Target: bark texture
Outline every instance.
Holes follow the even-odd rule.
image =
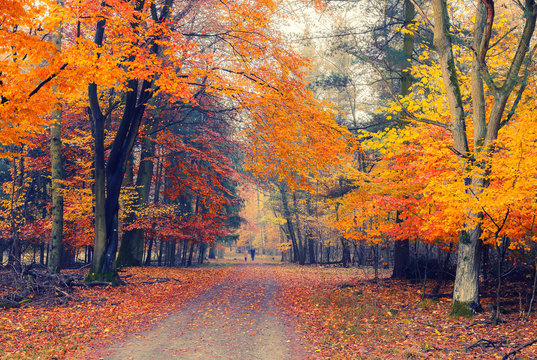
[[[63,241],[63,198],[61,181],[63,178],[63,167],[61,153],[62,146],[61,135],[62,112],[60,102],[52,113],[53,123],[50,128],[51,138],[50,147],[51,169],[52,224],[49,253],[49,257],[47,267],[50,272],[59,272],[61,264]],[[61,26],[53,35],[53,42],[57,50],[61,52],[62,31]],[[59,5],[63,6],[63,1],[58,1]]]
[[[486,56],[494,22],[494,0],[480,1],[476,6],[477,11],[475,19],[473,45],[474,53],[471,74],[471,91],[473,111],[474,139],[473,149],[469,147],[466,126],[467,119],[462,106],[462,99],[455,60],[453,54],[451,32],[446,0],[433,0],[434,22],[434,43],[437,50],[448,101],[451,118],[450,130],[453,138],[453,148],[465,173],[464,182],[468,193],[479,203],[479,196],[488,185],[489,168],[488,163],[494,152],[494,145],[501,127],[508,99],[517,85],[521,85],[519,74],[523,64],[531,54],[528,50],[531,38],[534,32],[537,10],[534,0],[525,0],[523,13],[525,24],[518,43],[517,50],[503,79],[499,81],[493,79],[486,64]],[[479,307],[479,278],[482,246],[481,231],[482,212],[469,209],[467,214],[470,219],[468,223],[469,230],[460,231],[457,268],[453,298],[454,302],[453,312],[464,314],[475,312]],[[494,99],[487,120],[484,83],[493,95]],[[524,86],[520,86],[519,94],[524,90]]]

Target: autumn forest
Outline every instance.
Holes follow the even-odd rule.
[[[0,0],[0,359],[217,359],[527,359],[537,357],[536,299],[537,285],[537,67],[536,0],[338,0]]]

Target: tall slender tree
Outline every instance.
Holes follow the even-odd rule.
[[[63,227],[64,223],[63,214],[63,198],[61,182],[63,178],[62,149],[61,132],[62,128],[61,124],[62,120],[62,103],[58,102],[52,114],[53,122],[50,128],[50,137],[51,176],[52,208],[52,223],[48,263],[47,265],[50,272],[58,272],[60,268],[61,264],[63,240]],[[53,34],[52,40],[58,53],[61,52],[62,43],[62,28],[60,22],[59,26]],[[64,6],[64,0],[58,0],[57,4],[62,7]],[[58,86],[53,86],[53,93],[55,89]]]

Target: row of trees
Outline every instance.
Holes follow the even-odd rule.
[[[242,203],[236,187],[244,178],[241,168],[241,150],[264,151],[252,144],[270,143],[284,152],[295,145],[287,143],[290,131],[301,132],[305,127],[334,126],[329,131],[336,134],[339,130],[332,120],[333,109],[316,100],[304,81],[305,60],[295,53],[275,27],[283,16],[278,2],[268,0],[228,1],[163,0],[159,1],[46,1],[16,0],[0,5],[3,18],[1,24],[2,70],[0,74],[1,120],[0,141],[3,150],[2,235],[0,254],[8,253],[8,265],[18,269],[31,247],[52,272],[73,261],[82,247],[92,264],[87,280],[118,281],[116,266],[148,264],[153,260],[159,263],[187,265],[203,259],[208,248],[218,240],[229,241],[240,222],[238,211]]]
[[[395,241],[395,275],[401,275],[409,260],[409,239],[449,249],[459,245],[454,299],[458,308],[478,308],[482,244],[524,252],[534,251],[534,134],[531,121],[535,94],[532,37],[534,33],[537,7],[533,0],[506,7],[506,15],[495,15],[495,1],[453,4],[444,0],[389,2],[382,5],[359,1],[346,3],[361,6],[362,11],[387,15],[369,24],[348,23],[339,14],[330,43],[331,60],[316,63],[322,70],[306,84],[306,63],[275,28],[282,20],[281,4],[271,0],[227,1],[45,1],[15,0],[2,4],[1,42],[2,52],[0,138],[3,147],[2,250],[9,250],[9,263],[15,267],[21,264],[25,246],[39,243],[51,271],[59,270],[62,248],[86,246],[93,261],[88,279],[117,281],[116,266],[149,263],[156,252],[170,264],[192,262],[196,250],[202,260],[208,243],[228,237],[239,224],[237,185],[242,178],[239,152],[245,154],[245,170],[272,191],[273,223],[297,263],[317,262],[323,245],[337,245],[345,264],[363,243],[375,245]],[[371,90],[361,95],[376,99],[377,105],[360,106],[360,81],[370,81],[374,72],[385,93]],[[304,47],[311,56],[317,41],[309,28]],[[369,114],[381,101],[385,106],[382,116]],[[507,19],[517,19],[511,28]]]
[[[440,258],[456,261],[454,308],[467,313],[479,308],[479,277],[490,258],[490,249],[498,249],[499,270],[507,253],[535,268],[535,149],[534,114],[535,84],[534,37],[537,6],[532,0],[500,5],[493,1],[478,1],[472,4],[434,0],[421,2],[409,1],[377,4],[360,1],[332,5],[336,20],[329,34],[314,34],[308,28],[304,36],[306,52],[324,54],[316,63],[322,69],[312,81],[319,96],[335,101],[346,112],[339,117],[340,124],[355,133],[359,144],[348,158],[334,158],[332,172],[319,172],[314,158],[308,161],[309,181],[301,178],[303,173],[295,172],[297,186],[273,177],[274,208],[298,262],[316,262],[315,242],[330,238],[333,245],[340,243],[342,262],[348,264],[350,251],[355,244],[378,245],[394,244],[395,276],[403,276],[410,262],[409,239],[448,252],[458,248],[457,256]],[[342,14],[355,14],[382,12],[373,24],[359,24],[346,20]],[[377,83],[376,91],[371,90],[360,98],[361,82]],[[385,106],[371,106],[371,97],[380,100]],[[381,112],[376,114],[367,113],[373,108]]]

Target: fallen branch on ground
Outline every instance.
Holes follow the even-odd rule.
[[[479,339],[479,340],[472,344],[466,347],[467,351],[473,348],[480,347],[481,349],[489,347],[497,348],[496,347],[505,343],[505,340],[491,341],[493,340],[483,339]]]
[[[505,355],[502,359],[502,360],[506,360],[513,355],[517,354],[519,352],[525,348],[537,343],[537,339],[534,339],[520,345],[514,349],[510,352],[506,354]]]

